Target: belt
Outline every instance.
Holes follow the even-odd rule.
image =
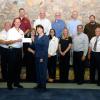
[[[23,49],[21,48],[17,48],[10,46],[9,45],[8,49]]]
[[[15,47],[9,46],[8,47],[9,49],[13,49]]]

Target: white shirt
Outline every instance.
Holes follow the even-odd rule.
[[[96,36],[94,36],[90,41],[90,45],[89,45],[93,52],[100,52],[100,35],[98,38],[97,42],[96,51],[94,51],[94,45],[96,40]]]
[[[67,24],[67,27],[69,31],[69,35],[73,37],[74,38],[77,34],[77,26],[82,24],[83,23],[79,20],[77,19],[75,20],[74,19],[70,20]]]
[[[80,33],[80,34],[76,36],[73,40],[73,50],[77,52],[79,51],[83,51],[84,56],[86,56],[86,55],[88,51],[89,41],[88,36],[84,33]]]
[[[2,40],[6,41],[7,39],[7,33],[8,33],[5,29],[1,31],[0,34],[0,40]],[[4,44],[0,44],[0,46],[4,48],[8,48],[8,46]]]
[[[46,18],[44,19],[39,19],[35,20],[34,25],[35,29],[36,27],[36,26],[40,24],[41,25],[44,27],[44,33],[45,31],[46,35],[49,35],[49,32],[51,28],[51,22]]]
[[[54,36],[49,42],[48,54],[52,56],[55,56],[58,48],[58,44],[59,42],[58,38]]]
[[[7,40],[15,40],[24,38],[24,33],[20,28],[18,32],[14,26],[13,28],[12,28],[8,31]],[[18,42],[8,45],[11,46],[15,48],[20,48],[24,45],[23,44],[22,42]]]

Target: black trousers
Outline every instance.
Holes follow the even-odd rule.
[[[50,56],[52,57],[48,58],[48,70],[49,78],[55,79],[56,77],[56,66],[57,60],[57,56],[56,55],[54,56]]]
[[[35,58],[33,54],[29,52],[27,52],[27,55],[26,53],[24,57],[26,58],[25,67],[26,65],[26,80],[28,81],[32,81],[36,82],[36,71],[35,62]]]
[[[33,54],[28,51],[28,47],[30,47],[30,44],[28,43],[24,43],[23,46],[23,52],[24,54],[23,59],[23,63],[22,63],[26,68],[26,80],[29,81],[34,81],[35,83],[36,79],[36,73],[35,62],[35,58]]]
[[[8,62],[7,57],[8,49],[6,48],[0,47],[1,55],[1,69],[2,79],[6,81],[7,81],[8,74],[8,70],[7,72],[8,68]]]
[[[69,70],[70,66],[69,63],[70,57],[70,53],[68,52],[65,56],[61,56],[60,54],[60,64],[59,62],[60,66],[59,68],[60,72],[60,81],[63,82],[67,82],[68,80]]]
[[[95,81],[96,69],[97,71],[97,78],[98,76],[97,80],[99,84],[100,82],[100,52],[92,52],[91,54],[90,65],[91,63],[90,70],[90,80],[91,82],[95,82]]]
[[[79,52],[73,52],[73,63],[74,71],[75,81],[78,82],[83,82],[84,78],[84,62],[82,60],[83,52],[81,51]]]
[[[8,79],[7,83],[8,85],[12,85],[14,82],[15,86],[17,84],[19,84],[20,78],[21,69],[22,55],[22,49],[20,48],[12,48],[8,50]]]

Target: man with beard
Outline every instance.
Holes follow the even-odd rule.
[[[90,39],[94,36],[95,36],[94,32],[95,34],[95,30],[99,25],[100,27],[100,24],[95,21],[95,16],[94,15],[90,15],[89,17],[89,21],[91,21],[85,25],[84,32],[85,33],[88,35],[89,39],[90,42]]]

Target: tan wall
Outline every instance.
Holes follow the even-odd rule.
[[[38,15],[39,10],[42,6],[43,7],[46,9],[47,13],[47,17],[52,21],[54,20],[54,13],[58,10],[62,12],[62,18],[67,22],[70,18],[72,9],[73,10],[78,10],[79,14],[79,17],[83,22],[84,25],[87,21],[88,23],[88,17],[90,14],[94,14],[96,17],[96,19],[99,23],[100,21],[100,0],[0,0],[0,29],[2,28],[4,21],[9,20],[13,21],[11,20],[15,17],[18,16],[18,9],[21,7],[25,8],[27,12],[27,14],[31,21],[36,19]]]

